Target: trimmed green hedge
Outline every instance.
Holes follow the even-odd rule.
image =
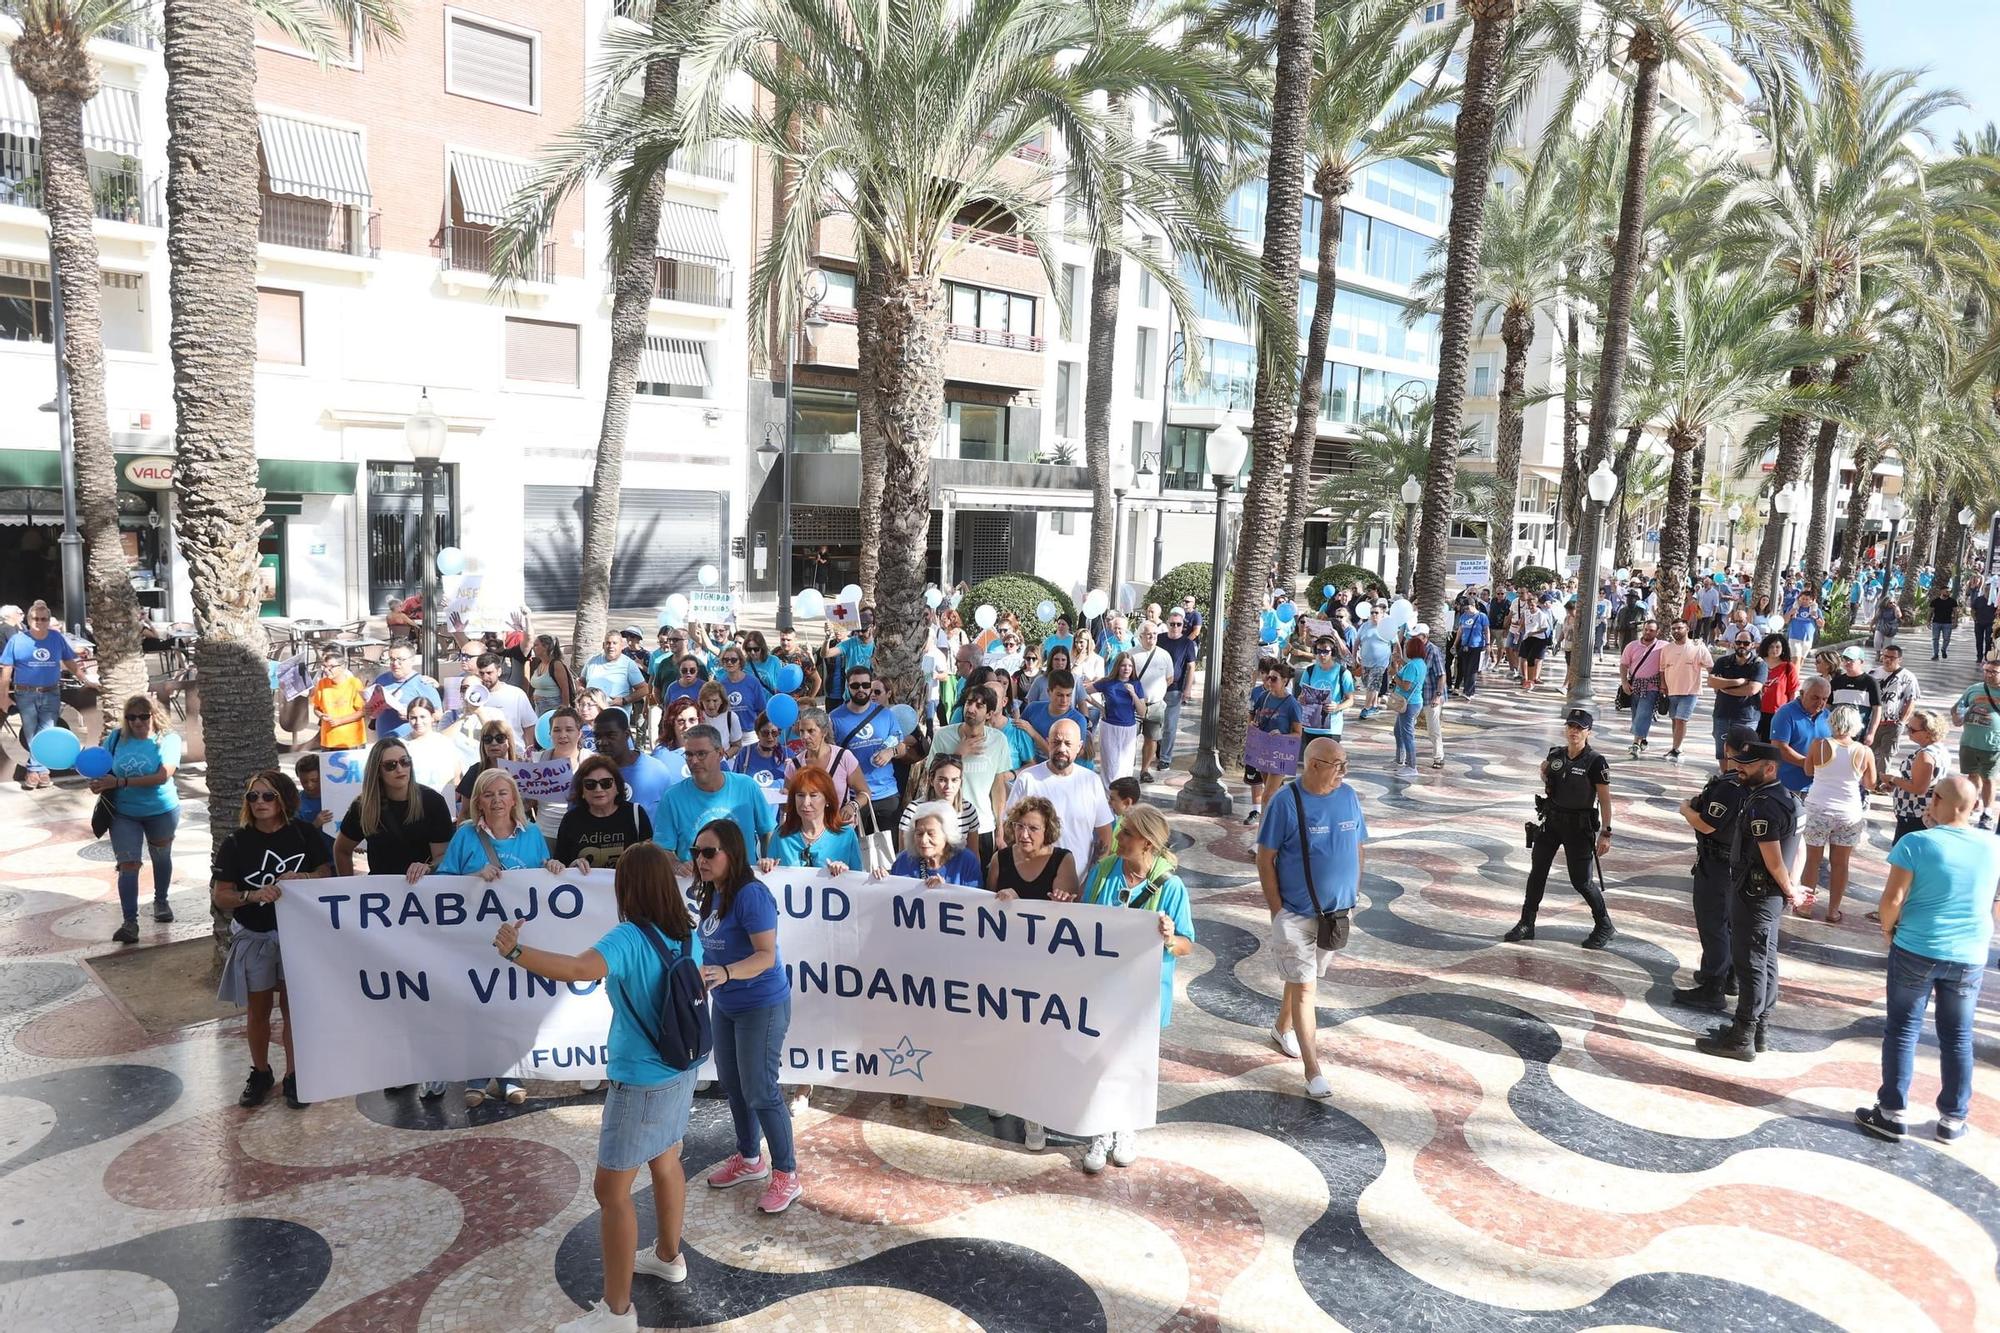
[[[1055,633],[1054,622],[1042,622],[1034,612],[1043,600],[1053,601],[1060,615],[1068,616],[1073,630],[1079,623],[1077,609],[1065,593],[1050,581],[1031,574],[1007,573],[985,579],[968,590],[957,608],[969,634],[978,632],[973,618],[980,604],[990,604],[1000,613],[1012,612],[1020,621],[1024,635],[1031,642],[1039,643],[1040,638]]]
[[[1196,600],[1196,607],[1204,617],[1208,614],[1213,586],[1213,564],[1207,561],[1193,561],[1178,565],[1168,571],[1148,589],[1140,608],[1157,602],[1164,611],[1178,605],[1183,597],[1192,594]],[[1226,598],[1230,586],[1226,579],[1224,589]]]
[[[1511,575],[1511,582],[1518,588],[1532,589],[1537,583],[1544,583],[1553,587],[1562,585],[1562,577],[1549,568],[1533,565],[1523,565]]]
[[[1351,563],[1336,563],[1311,576],[1306,592],[1307,599],[1314,607],[1322,604],[1326,597],[1321,589],[1330,584],[1338,591],[1350,590],[1358,581],[1374,596],[1387,596],[1389,591],[1379,576],[1375,572]]]

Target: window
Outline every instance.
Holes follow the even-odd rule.
[[[258,288],[257,359],[265,364],[303,365],[303,337],[302,292]]]
[[[640,395],[691,398],[706,398],[710,396],[709,346],[697,340],[649,335],[643,348],[635,391]]]
[[[1206,442],[1209,432],[1207,428],[1171,426],[1166,429],[1162,461],[1163,490],[1205,490],[1211,487],[1206,464]],[[1247,454],[1238,478],[1247,475],[1250,459]]]
[[[1152,422],[1136,420],[1131,423],[1131,461],[1135,474],[1145,464],[1150,445]],[[1135,479],[1135,485],[1139,484]]]
[[[1448,9],[1447,0],[1433,0],[1425,4],[1422,14],[1422,21],[1425,25],[1441,22],[1445,19]]]
[[[39,279],[0,275],[0,341],[49,343],[53,341],[51,288],[46,277]]]
[[[858,396],[852,392],[801,389],[796,394],[794,451],[802,453],[858,452]]]
[[[1481,398],[1491,397],[1493,393],[1493,366],[1490,359],[1482,358],[1472,366],[1471,396]]]
[[[1427,221],[1437,222],[1442,216],[1450,185],[1444,176],[1420,164],[1402,160],[1375,163],[1364,171],[1362,186],[1365,197]]]
[[[1478,414],[1467,419],[1466,426],[1468,437],[1461,446],[1461,452],[1488,459],[1494,455],[1495,433],[1495,419],[1490,415]]]
[[[529,111],[537,111],[539,97],[538,74],[539,37],[532,32],[448,11],[446,17],[446,91],[455,94]]]
[[[1035,297],[952,282],[947,282],[951,323],[962,328],[1029,338],[1035,334]]]
[[[856,274],[834,270],[822,270],[826,283],[826,293],[820,304],[825,308],[850,310],[855,307],[856,285]]]
[[[1229,340],[1209,338],[1203,340],[1201,356],[1201,375],[1194,388],[1186,388],[1177,374],[1173,381],[1174,402],[1193,406],[1250,408],[1254,400],[1255,351],[1250,345]]]
[[[1437,354],[1438,316],[1432,315],[1419,316],[1414,324],[1404,323],[1408,308],[1400,302],[1344,288],[1336,292],[1333,322],[1328,345],[1435,367]]]
[[[578,383],[579,330],[575,325],[511,318],[505,321],[505,379],[575,387]]]
[[[1074,436],[1073,417],[1073,389],[1076,367],[1074,363],[1060,362],[1057,370],[1054,433],[1058,438],[1068,438]]]
[[[1059,336],[1062,341],[1074,341],[1075,320],[1086,312],[1086,297],[1083,286],[1081,266],[1071,264],[1064,264],[1061,271],[1062,293],[1063,300],[1059,304]]]
[[[1154,380],[1154,348],[1158,336],[1157,331],[1150,328],[1141,327],[1136,330],[1136,345],[1134,367],[1134,395],[1140,398],[1149,398]]]
[[[1154,310],[1158,308],[1160,303],[1161,289],[1158,281],[1150,271],[1142,268],[1139,275],[1139,302],[1141,309]]]
[[[1033,462],[1033,448],[1017,451],[1011,450],[1009,438],[1010,409],[1006,407],[956,402],[947,404],[945,456],[978,461]]]
[[[1407,286],[1413,284],[1424,270],[1434,241],[1420,233],[1348,209],[1343,215],[1343,227],[1338,263],[1341,268],[1361,273],[1372,278]]]

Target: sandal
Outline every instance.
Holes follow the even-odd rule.
[[[1870,910],[1865,915],[1865,919],[1871,922],[1879,924],[1880,920],[1880,915],[1878,910]]]
[[[951,1117],[948,1108],[939,1106],[931,1106],[926,1108],[926,1121],[929,1129],[941,1131],[947,1128],[951,1122]]]
[[[1829,924],[1841,924],[1844,920],[1845,912],[1835,909],[1830,909],[1826,919]]]

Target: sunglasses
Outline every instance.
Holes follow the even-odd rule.
[[[505,745],[509,742],[506,736],[488,736],[483,739],[482,744],[490,746],[495,745]]]
[[[127,724],[144,722],[148,723],[153,720],[151,713],[129,713],[125,714],[123,719]]]
[[[695,846],[692,853],[695,858],[704,861],[721,855],[721,849],[716,847]]]
[[[245,796],[247,802],[254,803],[277,802],[279,798],[277,793],[268,791],[248,791]]]
[[[613,779],[585,779],[581,785],[585,791],[613,790],[617,785],[617,781]]]
[[[385,760],[380,764],[383,772],[397,772],[406,771],[412,768],[413,764],[411,760],[405,759],[391,759]]]
[[[864,683],[850,686],[850,694],[868,694],[871,690],[871,686]]]
[[[696,668],[690,667],[684,667],[680,669],[679,674],[684,677],[693,676],[697,674]]]

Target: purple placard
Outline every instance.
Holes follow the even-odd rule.
[[[1300,739],[1287,733],[1266,732],[1253,727],[1245,734],[1244,765],[1268,776],[1295,777],[1298,767]]]

